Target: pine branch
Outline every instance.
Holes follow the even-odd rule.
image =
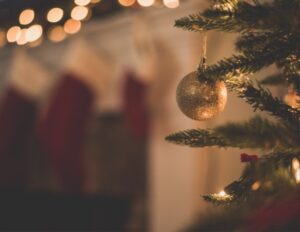
[[[274,74],[266,77],[258,83],[260,83],[262,85],[272,85],[270,86],[277,85],[287,85],[287,81],[285,77],[284,78],[284,74],[278,73],[280,74]]]
[[[260,31],[264,30],[271,31],[287,31],[298,32],[300,28],[300,17],[298,13],[300,8],[299,1],[290,1],[283,3],[276,1],[272,4],[267,3],[263,3],[250,4],[244,1],[223,1],[224,4],[218,2],[210,8],[199,14],[194,14],[175,21],[175,26],[183,29],[198,32],[212,30],[216,30],[230,32],[235,32]]]
[[[292,35],[287,34],[285,31],[279,31],[278,30],[274,31],[250,32],[246,33],[240,37],[238,39],[235,44],[237,50],[246,55],[251,54],[249,55],[260,53],[268,52],[273,50],[277,50],[278,48],[283,47],[288,50],[292,50],[289,48],[295,48],[299,45],[299,40]]]
[[[256,163],[251,163],[247,166],[239,180],[233,182],[224,188],[225,195],[223,194],[211,194],[203,196],[204,200],[211,202],[217,205],[221,205],[231,207],[243,204],[254,202],[258,205],[261,200],[263,202],[267,196],[279,196],[290,189],[290,191],[295,190],[298,186],[291,171],[290,167],[293,159],[300,159],[300,151],[296,149],[297,150],[282,150],[263,156]]]
[[[253,6],[241,1],[223,1],[223,3],[218,2],[211,7],[200,14],[194,14],[180,19],[175,21],[175,26],[188,30],[199,32],[200,31],[217,30],[231,32],[240,32],[248,30],[252,28],[255,23],[251,23],[239,16],[243,16],[248,19],[250,15],[246,13],[254,11],[249,9],[253,8]],[[252,19],[256,17],[261,18],[257,15],[252,15]],[[260,15],[265,15],[261,13]]]
[[[223,148],[226,147],[245,148],[249,148],[272,149],[276,147],[287,148],[296,146],[298,142],[298,137],[293,134],[288,128],[278,123],[274,123],[257,116],[244,123],[229,123],[223,126],[220,126],[210,130],[204,130],[198,129],[188,130],[170,135],[166,137],[166,140],[173,143],[193,147],[212,147],[214,146]]]
[[[258,109],[262,111],[268,111],[271,115],[276,117],[280,120],[287,126],[296,133],[299,134],[300,126],[300,111],[289,106],[285,104],[277,98],[272,96],[271,92],[267,89],[264,89],[259,83],[257,89],[252,82],[248,80],[244,81],[239,78],[233,78],[226,80],[226,84],[229,89],[237,93],[239,97],[243,99],[249,104],[253,107],[254,111]]]
[[[198,70],[200,79],[203,77],[209,80],[225,80],[231,78],[240,74],[248,75],[256,72],[260,70],[265,67],[269,66],[274,63],[282,62],[288,58],[297,48],[298,44],[293,42],[286,43],[282,42],[279,44],[272,44],[272,46],[266,47],[258,52],[253,49],[249,48],[247,55],[235,55],[229,58],[222,60],[215,64],[209,66],[204,70]]]
[[[223,138],[212,131],[208,130],[192,129],[193,130],[188,130],[177,133],[172,134],[166,137],[166,141],[181,145],[186,145],[192,147],[201,147],[212,146],[225,147],[229,146],[229,144],[225,142]]]
[[[288,128],[284,126],[279,123],[273,122],[259,116],[255,116],[255,117],[246,122],[242,123],[228,123],[223,126],[219,126],[213,129],[215,133],[225,138],[224,141],[230,141],[231,144],[237,144],[241,148],[251,148],[272,149],[276,147],[288,148],[292,146],[296,146],[298,142],[298,137],[295,137],[293,133]]]
[[[291,54],[282,62],[278,64],[279,67],[283,67],[283,72],[286,78],[286,80],[289,84],[293,85],[294,88],[297,92],[299,96],[300,94],[300,72],[299,74],[300,66],[300,53],[299,55],[295,54]]]

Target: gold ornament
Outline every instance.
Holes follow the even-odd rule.
[[[177,88],[176,97],[177,103],[181,111],[187,116],[192,119],[201,121],[209,119],[224,110],[227,100],[227,90],[225,85],[223,81],[212,82],[208,82],[204,80],[199,79],[196,72],[192,72],[183,78],[179,84]]]

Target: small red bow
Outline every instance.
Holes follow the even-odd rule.
[[[258,156],[256,155],[249,155],[245,153],[243,153],[239,156],[241,157],[241,162],[254,162],[258,161]]]

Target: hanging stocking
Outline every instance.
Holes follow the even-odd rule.
[[[49,86],[50,79],[45,69],[36,61],[29,57],[26,53],[20,51],[15,54],[10,73],[10,77],[7,89],[3,96],[0,108],[0,187],[11,188],[22,188],[26,187],[29,175],[28,164],[29,155],[28,151],[29,141],[33,135],[34,124],[36,117],[37,100],[43,97],[50,85]]]
[[[98,98],[101,92],[101,88],[105,87],[102,80],[101,71],[97,57],[89,47],[83,41],[75,41],[71,46],[66,58],[66,69],[68,74],[64,75],[60,84],[51,102],[46,116],[42,119],[39,132],[42,144],[53,166],[65,192],[76,193],[82,192],[84,187],[85,177],[83,149],[83,144],[84,134],[91,111],[93,101]]]
[[[133,135],[139,138],[143,138],[147,136],[148,132],[148,124],[146,100],[147,86],[139,80],[136,76],[134,72],[127,72],[126,77],[124,91],[124,96],[123,111],[127,122]]]

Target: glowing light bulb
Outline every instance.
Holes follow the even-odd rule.
[[[300,163],[298,159],[296,158],[295,157],[292,161],[292,166],[296,182],[297,183],[299,184],[300,182]]]
[[[73,19],[70,19],[66,21],[64,25],[64,31],[69,34],[74,34],[80,31],[81,27],[81,22]]]
[[[88,5],[91,1],[92,0],[74,0],[75,4],[79,6],[84,6]]]
[[[118,0],[119,4],[126,7],[131,6],[137,1],[135,0]]]
[[[79,21],[84,19],[88,16],[89,12],[89,9],[87,7],[81,6],[77,6],[73,8],[71,12],[71,18],[75,19],[73,20],[77,20]]]
[[[27,42],[33,42],[37,40],[41,37],[43,33],[43,29],[41,25],[36,24],[34,25],[33,25],[26,30],[26,34],[25,37]]]
[[[3,47],[6,43],[6,35],[5,31],[1,30],[0,31],[0,47]]]
[[[21,25],[27,25],[31,23],[34,19],[35,15],[34,11],[31,9],[27,9],[23,11],[22,11],[20,15],[19,16],[19,21]]]
[[[42,35],[39,39],[33,42],[31,42],[27,45],[32,48],[34,47],[37,47],[42,44],[43,40],[43,39]]]
[[[298,159],[296,158],[295,157],[292,161],[292,166],[294,170],[296,170],[300,168],[300,163]]]
[[[254,191],[258,190],[260,187],[260,183],[261,182],[257,181],[256,182],[252,184],[251,189]]]
[[[55,42],[59,42],[63,41],[66,37],[67,36],[65,32],[63,27],[61,26],[56,26],[51,29],[50,30],[48,33],[48,37],[50,41]]]
[[[163,0],[164,5],[169,8],[175,8],[179,7],[179,0]]]
[[[26,38],[27,30],[28,29],[22,29],[20,32],[19,38],[18,38],[16,42],[17,42],[18,45],[24,45],[28,42]]]
[[[156,0],[137,0],[137,1],[141,6],[145,7],[149,7],[153,5],[155,1]]]
[[[221,197],[225,197],[227,195],[225,191],[223,190],[221,191],[217,194]]]
[[[63,18],[64,13],[62,9],[60,8],[55,7],[55,8],[50,9],[48,12],[47,16],[47,20],[52,23],[55,23],[59,21]]]
[[[11,43],[16,42],[20,36],[21,30],[22,29],[18,26],[14,26],[10,28],[7,32],[7,41]]]

